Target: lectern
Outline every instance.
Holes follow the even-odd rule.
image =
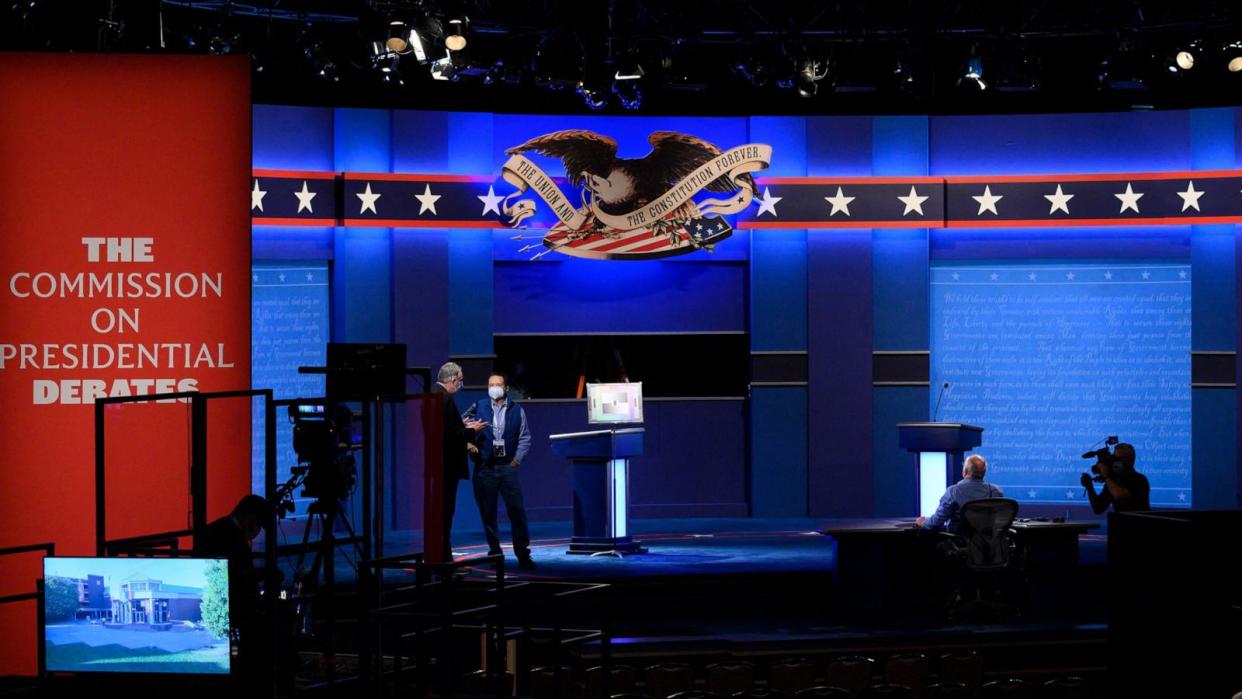
[[[898,425],[900,447],[917,454],[917,487],[919,514],[925,517],[933,515],[946,487],[952,483],[961,469],[964,453],[981,445],[983,428],[960,423],[936,422],[905,422]]]
[[[553,454],[571,459],[573,463],[573,535],[568,554],[621,556],[628,553],[646,553],[645,549],[628,534],[628,460],[642,453],[644,428],[627,428],[550,435]]]

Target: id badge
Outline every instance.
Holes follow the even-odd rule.
[[[502,440],[497,440],[493,442],[492,456],[496,458],[502,458],[506,456],[505,442]]]

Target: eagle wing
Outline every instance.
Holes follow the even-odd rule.
[[[534,138],[505,152],[510,155],[533,151],[545,156],[558,158],[562,161],[566,175],[573,186],[581,186],[584,180],[583,171],[602,177],[608,177],[616,160],[617,144],[612,138],[587,130],[562,130]]]
[[[641,161],[644,175],[663,180],[664,188],[672,186],[715,157],[723,152],[711,142],[679,132],[659,131],[651,134],[648,139],[653,151]],[[728,177],[720,177],[706,185],[705,190],[716,192],[731,192],[738,188]],[[750,173],[741,175],[738,180],[756,192],[756,186]]]

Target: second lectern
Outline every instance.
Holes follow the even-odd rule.
[[[934,513],[947,486],[955,482],[955,477],[961,470],[964,452],[981,445],[983,428],[960,423],[936,422],[905,422],[898,425],[900,447],[916,454],[918,460],[917,481],[918,513],[926,518]]]
[[[629,459],[642,454],[644,428],[627,428],[550,435],[552,452],[573,461],[573,535],[568,553],[590,555],[623,555],[629,553],[644,553],[645,549],[628,534]]]

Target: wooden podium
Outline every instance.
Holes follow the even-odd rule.
[[[646,553],[645,549],[628,534],[629,458],[642,455],[644,428],[628,428],[550,435],[552,453],[571,459],[573,463],[573,479],[574,491],[573,514],[574,518],[573,535],[568,554],[621,556],[632,553]]]

